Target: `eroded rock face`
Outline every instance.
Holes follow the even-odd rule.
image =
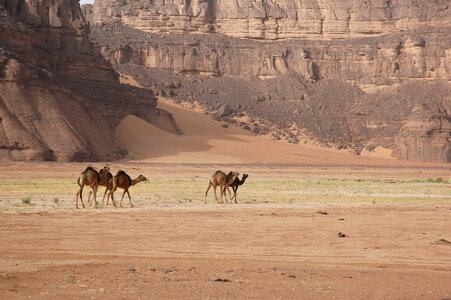
[[[401,34],[394,33],[383,37],[365,38],[337,41],[315,41],[303,40],[281,41],[260,41],[232,38],[221,35],[177,35],[144,33],[138,30],[112,24],[99,27],[94,25],[91,35],[103,56],[114,65],[130,63],[145,66],[152,69],[160,69],[190,75],[198,74],[216,76],[226,75],[237,76],[253,75],[263,79],[290,73],[298,74],[308,80],[335,79],[354,83],[365,89],[368,85],[382,86],[399,84],[411,79],[439,79],[448,80],[451,76],[451,38],[451,27],[436,32],[429,30],[418,31]]]
[[[52,2],[41,0],[26,1],[0,0],[0,141],[1,157],[16,160],[108,160],[121,158],[124,153],[114,136],[114,130],[124,116],[133,114],[155,124],[175,124],[170,113],[156,109],[156,101],[151,92],[118,84],[116,72],[93,49],[88,39],[89,28],[86,24],[78,2],[74,0],[57,0]],[[176,127],[172,126],[173,132],[177,131]]]
[[[81,5],[82,12],[85,17],[86,22],[89,23],[89,24],[93,22],[92,18],[93,16],[93,5],[91,4],[83,4],[85,5]]]
[[[302,0],[266,0],[262,1],[246,0],[231,1],[227,0],[142,0],[134,1],[112,0],[96,0],[94,7],[94,23],[101,23],[119,21],[125,25],[141,30],[153,32],[188,33],[196,32],[221,33],[236,37],[267,39],[294,38],[347,38],[365,35],[382,34],[400,30],[408,30],[415,29],[427,24],[435,26],[445,24],[450,17],[449,0],[429,1],[403,0],[379,0],[375,1],[357,0],[341,0],[337,1],[323,0],[316,1]]]
[[[368,1],[364,0],[342,1],[306,1],[300,0],[256,1],[125,1],[97,0],[93,8],[91,36],[100,52],[117,70],[134,76],[140,84],[157,93],[183,101],[197,101],[216,117],[226,122],[236,122],[232,116],[217,114],[218,110],[225,105],[235,108],[235,116],[245,114],[252,119],[265,120],[265,128],[253,122],[237,121],[242,127],[258,134],[268,133],[291,142],[302,142],[302,135],[293,136],[293,127],[297,127],[306,135],[324,145],[350,150],[356,153],[379,146],[394,149],[396,136],[414,107],[425,102],[437,106],[450,91],[451,65],[451,34],[449,1],[416,1],[412,0]],[[408,157],[395,150],[394,154],[403,159]],[[447,139],[441,139],[442,146],[447,147]],[[443,161],[450,161],[442,155]]]
[[[395,149],[394,151],[396,156],[402,159],[413,160],[451,162],[451,115],[449,114],[451,107],[451,98],[447,98],[442,105],[438,105],[424,104],[415,106],[396,137]]]

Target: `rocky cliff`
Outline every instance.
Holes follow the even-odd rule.
[[[451,90],[451,34],[449,1],[418,1],[410,0],[388,1],[305,1],[301,0],[259,1],[143,1],[123,1],[97,0],[89,17],[93,22],[91,37],[101,54],[119,70],[132,75],[144,86],[157,93],[183,101],[197,101],[217,118],[227,122],[239,124],[257,134],[269,134],[295,143],[313,139],[325,145],[351,149],[356,153],[382,146],[393,149],[396,156],[403,159],[449,161],[449,132],[447,128],[434,131],[434,135],[440,132],[440,137],[434,138],[434,146],[426,139],[422,141],[422,150],[411,146],[409,152],[399,150],[402,144],[413,143],[421,133],[406,128],[412,109],[425,104],[431,107],[440,106]],[[444,119],[450,111],[443,109]],[[242,115],[249,117],[250,122],[243,119]]]
[[[88,40],[89,28],[86,23],[78,2],[74,0],[58,0],[54,1],[36,0],[31,1],[13,0],[0,0],[0,155],[2,159],[25,160],[107,160],[121,158],[125,153],[114,137],[114,130],[123,117],[129,114],[133,114],[168,130],[178,131],[170,114],[155,108],[157,103],[151,92],[118,84],[117,73],[96,52]]]
[[[128,1],[120,0],[96,0],[94,8],[94,23],[101,23],[118,21],[127,26],[146,31],[155,32],[184,33],[209,33],[214,32],[242,38],[274,39],[297,38],[347,38],[368,35],[383,34],[396,31],[417,29],[425,25],[440,26],[447,23],[450,17],[448,0],[423,1],[413,0],[340,0],[336,1],[324,0],[240,0],[236,1],[222,0],[157,0],[153,1],[145,0]]]
[[[415,106],[407,118],[396,138],[395,149],[395,155],[401,158],[413,160],[432,161],[442,161],[451,162],[451,117],[449,113],[451,110],[451,97],[447,97],[443,102],[438,105],[432,103]]]

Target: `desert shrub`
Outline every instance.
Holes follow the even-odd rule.
[[[31,202],[32,198],[30,197],[24,197],[21,199],[23,204],[31,204]]]
[[[442,177],[438,177],[436,178],[430,178],[426,179],[427,182],[434,183],[441,183],[443,182],[443,178]]]

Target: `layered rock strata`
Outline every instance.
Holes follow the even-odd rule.
[[[268,134],[293,142],[302,141],[306,136],[328,146],[351,149],[356,152],[381,146],[393,149],[395,145],[395,137],[414,106],[425,102],[440,103],[443,97],[449,93],[448,75],[446,50],[439,47],[440,34],[419,36],[415,34],[404,36],[393,34],[375,39],[357,39],[348,45],[343,41],[331,41],[328,47],[318,41],[297,41],[265,42],[230,38],[223,35],[192,35],[185,37],[175,35],[148,33],[114,24],[93,27],[91,37],[104,57],[122,73],[130,74],[144,86],[157,93],[182,101],[197,101],[215,115],[216,110],[226,104],[234,110],[232,114],[219,116],[223,121],[235,123],[241,113],[250,116],[250,122],[238,121],[245,128],[259,134]],[[431,53],[430,58],[415,59],[410,53],[411,46],[396,50],[401,40],[408,45],[415,38],[419,41],[415,44],[427,49],[422,53]],[[425,81],[426,73],[418,62],[437,61],[431,80]],[[383,46],[399,54],[395,60],[384,57],[374,58]],[[360,55],[352,51],[352,45],[358,49],[366,49],[367,55]],[[368,87],[379,87],[378,92],[366,93]],[[301,129],[294,135],[293,126]]]
[[[114,129],[126,115],[133,114],[168,130],[177,131],[171,115],[156,108],[156,101],[151,92],[118,84],[117,73],[93,49],[88,39],[89,28],[86,24],[78,2],[74,0],[58,0],[50,2],[41,0],[26,1],[18,0],[0,0],[0,154],[2,159],[23,160],[59,160],[63,161],[84,160],[108,160],[121,158],[126,154],[114,137]]]
[[[113,21],[118,21],[127,26],[150,32],[189,33],[209,33],[213,32],[226,34],[234,37],[267,39],[306,38],[347,38],[368,35],[383,34],[396,31],[417,29],[425,25],[440,26],[447,23],[450,17],[449,0],[429,1],[403,0],[341,0],[337,1],[323,0],[263,0],[259,1],[249,0],[230,1],[226,0],[157,0],[153,1],[145,0],[130,1],[116,0],[96,0],[94,8],[94,15],[93,22],[98,23],[107,23]]]
[[[183,101],[197,101],[217,118],[227,122],[235,122],[257,134],[268,134],[296,143],[307,137],[328,146],[351,149],[357,153],[380,146],[400,150],[398,138],[408,144],[417,138],[408,139],[408,134],[416,136],[415,130],[403,129],[413,108],[424,105],[431,107],[440,106],[446,96],[450,94],[451,34],[449,1],[416,1],[412,0],[382,1],[295,1],[289,0],[232,2],[223,0],[207,1],[123,1],[97,0],[90,16],[93,22],[91,37],[101,54],[120,71],[132,75],[144,86],[157,93]],[[446,150],[449,140],[438,137],[430,147],[430,154],[406,155],[401,151],[393,151],[396,156],[403,159],[450,161],[447,155],[435,155],[438,143]],[[423,154],[428,151],[428,140],[423,140]],[[450,110],[444,109],[445,119]],[[250,121],[243,120],[242,115],[247,116]],[[232,113],[220,113],[232,109]]]

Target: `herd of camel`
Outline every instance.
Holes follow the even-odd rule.
[[[130,196],[129,189],[132,186],[140,182],[148,180],[145,176],[141,175],[134,179],[132,179],[125,171],[120,170],[113,176],[108,166],[103,167],[99,172],[92,167],[88,166],[80,175],[77,180],[79,188],[76,195],[76,208],[79,209],[78,201],[79,197],[83,208],[85,208],[82,196],[84,186],[87,186],[91,188],[88,198],[88,205],[91,205],[93,200],[96,206],[98,205],[97,198],[97,191],[100,186],[104,186],[105,190],[101,204],[105,205],[105,197],[107,198],[106,205],[108,207],[110,196],[114,206],[117,207],[117,203],[114,199],[114,192],[119,188],[123,189],[123,193],[120,202],[121,208],[124,196],[127,194],[130,202],[130,206],[134,207]],[[237,191],[239,186],[243,185],[249,175],[244,173],[241,179],[239,179],[239,173],[232,171],[226,174],[218,169],[211,177],[208,184],[208,187],[205,193],[205,204],[207,201],[208,190],[213,186],[215,198],[217,202],[223,204],[223,195],[225,199],[228,204],[226,192],[227,190],[231,203],[233,198],[236,204],[237,202]],[[219,186],[220,190],[220,200],[218,199],[216,190]],[[230,187],[232,188],[233,196],[231,196]]]

